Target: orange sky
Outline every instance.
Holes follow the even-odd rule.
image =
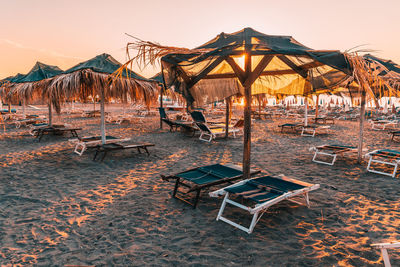
[[[223,31],[229,33],[248,27],[267,34],[290,35],[303,44],[315,49],[338,49],[343,51],[362,44],[365,49],[376,50],[375,54],[380,57],[392,60],[400,64],[400,0],[345,0],[330,1],[320,0],[281,0],[277,1],[261,0],[195,0],[148,0],[144,1],[126,0],[34,0],[3,0],[1,4],[0,29],[0,79],[20,72],[25,73],[29,71],[36,61],[58,66],[65,69],[101,53],[109,53],[122,63],[125,59],[125,45],[131,39],[124,34],[129,33],[142,39],[168,45],[193,48],[207,41]],[[149,68],[142,71],[134,69],[148,78],[159,70]]]

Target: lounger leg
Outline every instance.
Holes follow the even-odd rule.
[[[394,178],[396,174],[398,166],[398,162],[397,162],[394,168],[394,170],[392,176]]]
[[[386,248],[381,248],[381,251],[385,267],[391,267],[390,259]]]
[[[75,148],[74,152],[80,156],[83,156],[81,155],[85,152],[86,148],[86,145],[83,143],[77,143],[75,147]],[[81,150],[78,149],[81,147]]]
[[[200,196],[201,189],[197,190],[196,189],[196,194],[195,199],[193,204],[193,208],[194,210],[197,206]]]
[[[180,179],[181,178],[177,178],[176,181],[175,186],[173,191],[173,195],[171,195],[175,198],[176,198],[176,194],[179,187]]]
[[[258,212],[254,214],[249,228],[247,232],[250,234],[251,234],[257,222],[258,214]]]
[[[40,142],[44,134],[44,132],[43,131],[39,131],[38,140]]]
[[[222,215],[226,205],[226,201],[228,198],[229,193],[226,193],[222,203],[216,219],[218,221]]]
[[[103,158],[102,156],[101,161],[102,163],[105,157],[106,157],[107,151],[108,150],[104,150],[103,153]]]
[[[96,149],[95,156],[94,154],[93,161],[95,161],[99,152],[99,149]]]
[[[308,193],[305,193],[304,196],[307,207],[310,208],[310,205]]]
[[[150,155],[150,154],[147,148],[148,147],[144,147],[144,149],[148,155],[149,157]]]
[[[371,155],[368,163],[367,170],[368,171],[370,171],[370,168],[372,160],[372,156]]]

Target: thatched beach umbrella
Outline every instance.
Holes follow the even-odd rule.
[[[314,50],[301,44],[289,36],[274,36],[261,33],[250,28],[246,28],[240,31],[230,34],[222,33],[208,42],[194,49],[167,47],[150,42],[138,41],[127,45],[139,51],[137,57],[153,64],[157,58],[161,58],[164,78],[167,85],[184,95],[189,103],[194,104],[206,101],[218,101],[239,93],[245,97],[244,121],[245,119],[244,134],[243,169],[245,178],[249,178],[250,170],[251,123],[250,113],[251,105],[251,95],[255,93],[267,93],[271,95],[271,91],[284,89],[288,92],[302,87],[302,94],[307,96],[307,89],[311,92],[319,88],[329,88],[353,75],[352,69],[345,55],[337,51]],[[133,59],[125,64],[131,64]]]
[[[53,101],[53,105],[58,109],[65,100],[75,98],[86,99],[91,95],[100,95],[101,101],[101,135],[103,145],[106,142],[104,109],[105,101],[111,98],[115,98],[125,102],[128,96],[133,100],[143,100],[147,105],[158,96],[158,86],[156,82],[149,80],[126,68],[120,69],[122,65],[110,55],[106,54],[101,54],[87,61],[80,63],[48,81],[48,89],[47,93]]]
[[[39,82],[43,80],[48,79],[62,73],[62,71],[59,67],[45,64],[40,62],[36,62],[32,69],[26,74],[22,76],[18,77],[11,81],[12,84],[8,93],[11,98],[17,98],[23,102],[23,109],[25,113],[25,102],[37,98],[44,98],[50,101],[48,105],[49,109],[49,124],[52,125],[52,108],[50,103],[51,99],[50,99],[43,94],[44,88],[41,86],[39,86]]]

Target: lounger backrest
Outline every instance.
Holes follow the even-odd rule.
[[[198,111],[194,111],[190,113],[191,117],[192,117],[193,121],[203,123],[207,122],[206,121],[206,120],[202,112]]]
[[[197,126],[201,131],[209,133],[212,133],[208,126],[206,124],[199,122],[195,122]]]
[[[159,109],[160,117],[164,119],[167,119],[167,115],[164,108],[160,107],[157,109]]]

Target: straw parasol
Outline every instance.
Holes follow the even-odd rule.
[[[123,102],[127,101],[128,96],[133,100],[139,100],[144,101],[148,106],[158,95],[159,88],[156,82],[149,80],[126,68],[121,69],[122,65],[111,56],[107,54],[102,54],[80,63],[61,74],[51,79],[44,81],[47,86],[46,94],[51,98],[55,107],[59,110],[62,103],[69,99],[76,98],[85,99],[89,96],[100,95],[101,101],[101,131],[102,143],[106,144],[104,107],[106,101],[111,98],[119,99]]]
[[[204,101],[204,97],[210,101],[217,101],[236,94],[240,94],[245,96],[244,120],[245,118],[243,162],[244,177],[248,179],[250,170],[251,124],[250,116],[251,96],[255,92],[260,93],[265,92],[273,95],[274,90],[289,92],[297,88],[301,88],[303,96],[320,89],[329,89],[345,81],[356,78],[362,89],[372,95],[372,90],[368,85],[367,72],[363,63],[358,57],[340,53],[340,51],[314,50],[303,45],[289,36],[274,36],[261,33],[250,28],[246,28],[240,31],[230,34],[222,33],[208,42],[194,49],[170,47],[140,40],[128,44],[127,50],[132,49],[137,50],[137,55],[129,60],[126,65],[130,64],[135,60],[149,64],[153,64],[160,58],[166,84],[182,94],[191,105]]]

